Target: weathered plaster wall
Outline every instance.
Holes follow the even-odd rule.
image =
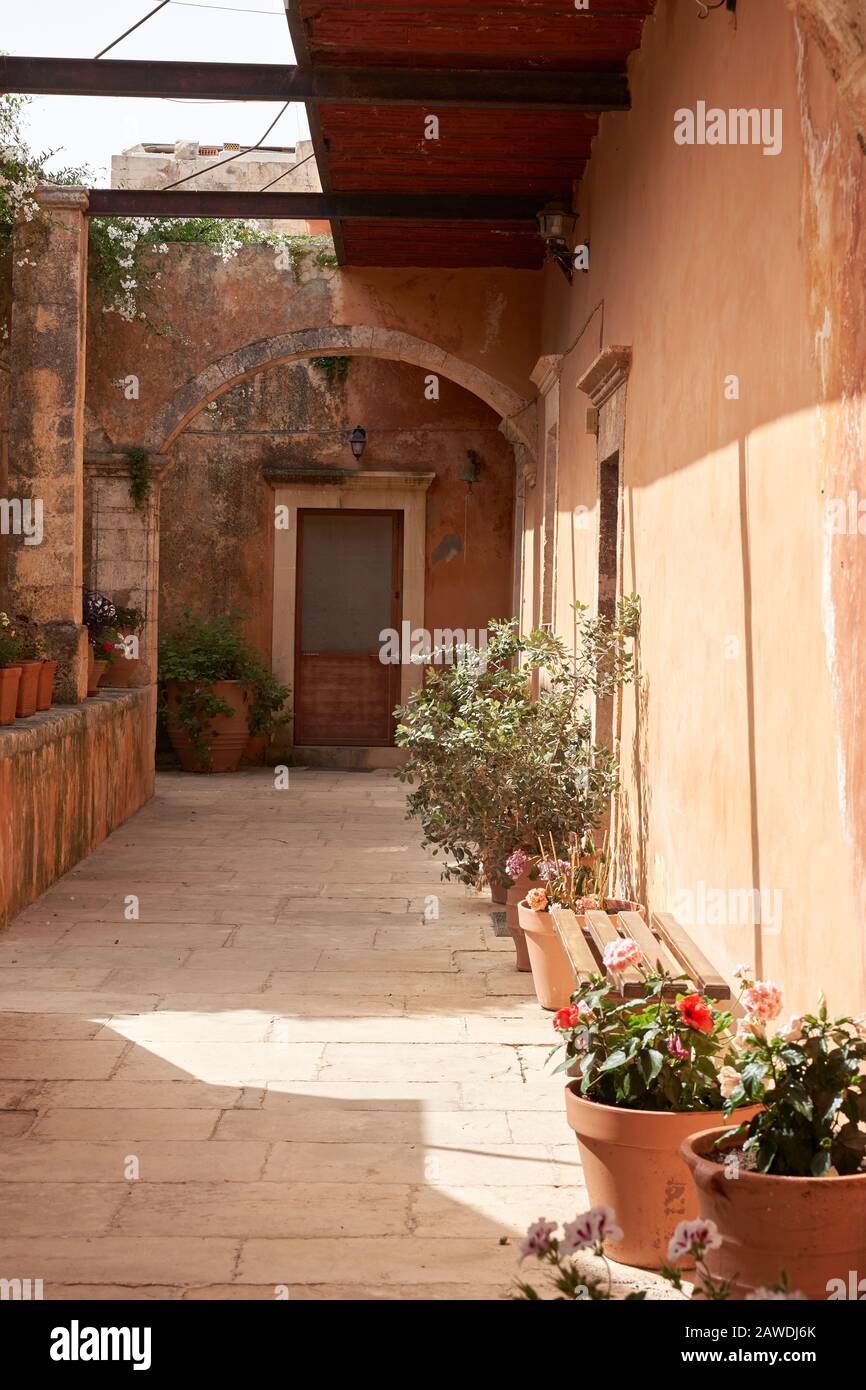
[[[534,393],[529,376],[538,348],[538,275],[533,272],[490,270],[453,271],[419,270],[388,271],[323,269],[306,257],[297,281],[291,271],[277,268],[272,250],[261,246],[247,248],[224,264],[206,247],[176,245],[157,260],[160,276],[151,313],[162,332],[140,322],[124,323],[114,316],[92,315],[89,325],[87,399],[92,415],[88,441],[93,449],[145,444],[158,451],[204,404],[246,374],[253,374],[279,357],[345,351],[422,363],[476,392],[506,416],[516,416],[516,429],[527,428],[520,417]],[[137,398],[129,399],[118,383],[134,374],[138,379]],[[330,345],[317,341],[324,330],[332,337]]]
[[[597,567],[597,441],[585,432],[586,399],[575,383],[604,345],[631,345],[634,358],[627,389],[620,546],[621,591],[639,591],[643,604],[639,686],[626,694],[621,711],[624,768],[622,876],[655,909],[670,909],[682,891],[763,889],[780,895],[781,915],[756,942],[751,926],[698,920],[693,932],[722,967],[750,960],[784,984],[791,1008],[809,1007],[823,986],[835,1007],[864,1007],[866,752],[862,715],[864,535],[827,538],[824,503],[863,486],[866,251],[863,244],[864,165],[854,128],[818,49],[812,49],[781,0],[740,7],[736,30],[722,14],[698,23],[692,7],[661,0],[631,70],[633,111],[604,116],[580,197],[580,236],[590,238],[592,267],[569,291],[558,272],[546,270],[543,353],[563,354],[559,414],[558,626],[567,632],[570,598],[594,599]],[[775,158],[752,146],[677,146],[673,112],[701,100],[710,106],[782,108],[784,149]],[[725,399],[725,377],[739,377],[739,399]]]
[[[347,435],[358,422],[369,432],[361,470],[434,472],[436,476],[427,494],[426,627],[483,627],[489,618],[510,615],[514,455],[493,412],[471,394],[442,378],[439,401],[425,399],[425,372],[403,363],[353,357],[344,382],[330,384],[320,370],[306,364],[280,366],[246,379],[216,400],[191,422],[175,443],[176,465],[167,473],[161,489],[160,580],[160,626],[164,631],[184,604],[215,616],[234,609],[246,616],[248,636],[265,655],[271,656],[274,492],[261,478],[262,465],[287,464],[300,468],[354,468]],[[470,449],[480,458],[479,480],[470,488],[458,475],[466,468]]]
[[[75,707],[58,707],[27,722],[0,730],[0,926],[40,895],[49,885],[72,867],[149,798],[153,790],[153,688],[97,697]]]

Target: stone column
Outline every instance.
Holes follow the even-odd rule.
[[[89,452],[85,466],[85,570],[88,588],[104,594],[118,605],[140,608],[145,615],[145,627],[139,639],[139,658],[142,663],[131,680],[134,686],[155,684],[157,669],[156,653],[158,605],[159,515],[161,476],[172,461],[164,455],[151,455],[147,462],[148,480],[147,494],[136,504],[130,493],[130,466],[128,457],[120,453],[101,455]]]
[[[87,253],[86,190],[46,186],[39,190],[40,216],[15,227],[13,250],[13,293],[10,342],[12,390],[9,441],[9,494],[31,512],[30,534],[9,536],[7,568],[8,602],[13,611],[29,614],[41,627],[49,655],[57,658],[56,697],[59,703],[76,703],[87,697],[87,632],[82,623],[83,429]],[[41,513],[41,533],[32,526]]]

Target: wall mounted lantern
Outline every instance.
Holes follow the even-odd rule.
[[[540,233],[545,242],[547,259],[554,261],[559,267],[570,283],[573,279],[574,269],[573,255],[570,246],[570,240],[573,236],[577,221],[577,215],[564,205],[559,203],[550,203],[539,212],[537,219]]]
[[[360,425],[355,428],[350,436],[350,444],[353,455],[355,459],[360,460],[363,454],[366,444],[366,431]]]

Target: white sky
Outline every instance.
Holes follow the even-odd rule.
[[[279,110],[279,104],[254,102],[208,103],[137,99],[33,96],[25,128],[33,150],[59,149],[47,167],[90,165],[94,186],[108,186],[111,155],[142,141],[169,143],[182,138],[217,144],[232,141],[252,144],[259,140]],[[293,54],[282,0],[183,0],[174,0],[109,53],[107,58],[162,60],[293,63]],[[155,6],[158,0],[0,0],[0,50],[15,55],[92,57]],[[268,145],[292,145],[309,134],[303,103],[290,106],[266,140]]]

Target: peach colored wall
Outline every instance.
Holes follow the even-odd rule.
[[[622,702],[623,805],[622,886],[639,891],[654,910],[671,909],[682,890],[760,888],[781,893],[781,931],[699,922],[693,933],[723,969],[748,960],[784,985],[791,1008],[811,1007],[821,986],[835,1007],[863,1007],[866,906],[866,750],[861,701],[866,640],[863,621],[866,536],[827,538],[824,500],[863,486],[866,249],[863,242],[864,166],[856,138],[819,51],[804,40],[782,0],[740,6],[736,29],[723,14],[700,24],[692,6],[661,0],[631,66],[632,111],[604,116],[579,198],[579,234],[591,243],[591,271],[568,288],[556,269],[546,269],[543,354],[565,353],[559,385],[558,625],[568,632],[568,601],[595,598],[597,442],[584,431],[587,400],[575,384],[603,345],[631,345],[623,464],[621,590],[639,592],[643,606],[639,685]],[[753,147],[677,146],[673,113],[700,100],[711,106],[782,108],[784,149],[774,158]],[[725,399],[727,375],[739,376],[740,400]],[[585,531],[574,525],[578,503],[592,508]]]

